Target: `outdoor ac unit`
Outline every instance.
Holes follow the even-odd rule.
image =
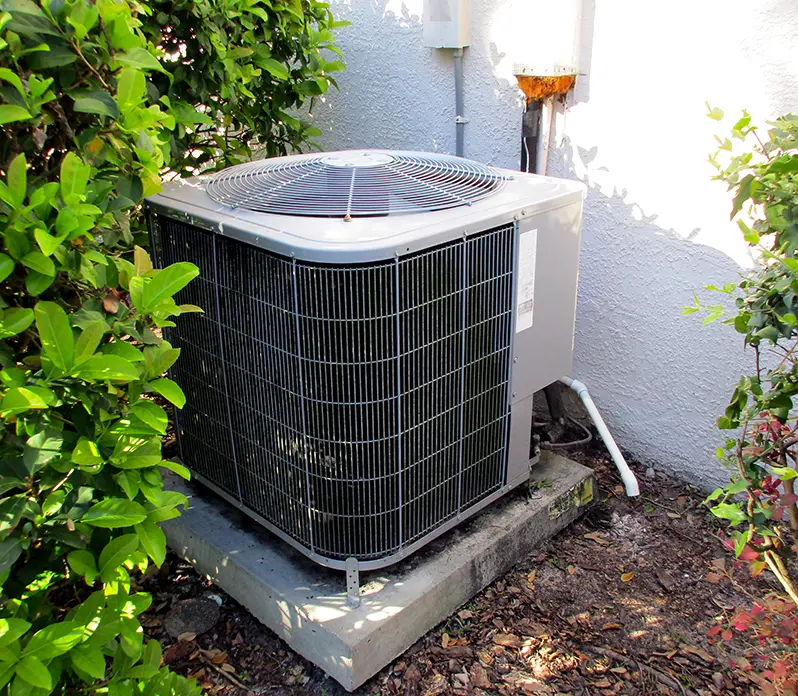
[[[187,405],[175,414],[180,457],[201,481],[318,563],[343,570],[353,558],[363,570],[393,564],[529,478],[532,394],[571,371],[582,204],[585,188],[580,183],[490,168],[468,160],[436,154],[371,150],[289,156],[232,167],[215,175],[173,183],[147,201],[155,259],[162,265],[188,260],[201,268],[201,276],[180,293],[179,301],[204,307],[204,314],[184,314],[167,336],[183,352],[171,375],[186,392]]]

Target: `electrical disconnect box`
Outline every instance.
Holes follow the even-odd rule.
[[[423,13],[423,41],[425,46],[437,48],[464,48],[470,44],[470,0],[424,0]]]

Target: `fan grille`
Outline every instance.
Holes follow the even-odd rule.
[[[507,225],[391,261],[350,266],[314,264],[291,259],[161,216],[153,216],[153,247],[163,265],[187,260],[200,266],[200,277],[178,293],[179,302],[200,305],[206,312],[181,315],[166,337],[183,352],[170,374],[186,392],[187,404],[174,416],[181,460],[199,475],[288,536],[300,549],[339,563],[352,556],[363,562],[390,558],[500,490],[505,483],[508,453],[510,375],[513,328],[514,226]]]
[[[410,152],[344,151],[311,157],[264,160],[231,167],[216,174],[207,185],[207,194],[216,201],[228,206],[266,213],[316,217],[367,217],[435,211],[468,205],[493,193],[503,186],[506,178],[493,169],[470,160],[444,155],[430,155]]]

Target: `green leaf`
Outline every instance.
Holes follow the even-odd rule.
[[[133,345],[124,341],[116,340],[103,345],[100,349],[100,353],[107,355],[116,355],[132,363],[144,361],[144,356],[140,350]]]
[[[0,106],[0,125],[4,125],[10,123],[32,118],[31,114],[26,109],[14,105],[4,104]]]
[[[262,58],[255,60],[258,66],[265,69],[273,76],[280,80],[285,81],[289,79],[290,74],[286,66],[272,58]]]
[[[173,461],[165,460],[158,465],[162,467],[169,470],[176,474],[185,480],[190,480],[191,478],[190,470],[184,466],[178,463]]]
[[[24,655],[20,661],[16,666],[16,675],[35,687],[49,691],[53,688],[52,678],[48,669],[38,658],[32,655]]]
[[[146,519],[147,513],[141,504],[121,498],[106,498],[91,507],[82,517],[81,521],[91,526],[111,529],[136,525]]]
[[[136,276],[143,276],[153,269],[152,262],[150,256],[145,249],[137,245],[134,248],[134,267]]]
[[[131,68],[124,68],[120,72],[117,78],[117,93],[116,100],[120,110],[124,112],[131,108],[138,106],[145,99],[146,89],[146,81],[144,73],[138,70]]]
[[[99,646],[82,644],[70,651],[69,655],[73,665],[79,670],[84,672],[95,679],[102,679],[106,671],[106,660],[101,648]]]
[[[34,634],[23,651],[23,655],[29,655],[34,656],[41,660],[52,658],[67,652],[80,642],[83,637],[83,627],[72,621],[65,621],[46,626]]]
[[[752,188],[755,183],[754,175],[748,174],[740,181],[737,187],[738,192],[733,201],[733,206],[730,219],[733,219],[739,212],[746,201],[752,197]]]
[[[5,476],[0,481],[0,495],[4,494],[17,488],[24,488],[27,486],[26,482],[21,479]]]
[[[41,430],[28,439],[23,449],[23,461],[26,471],[30,474],[34,474],[59,455],[63,444],[63,435],[59,432],[51,428],[46,428]]]
[[[62,488],[51,493],[50,493],[42,504],[42,513],[45,517],[49,517],[58,514],[62,507],[66,497],[66,491]]]
[[[11,70],[7,68],[0,68],[0,79],[10,83],[16,88],[20,95],[24,99],[26,95],[20,78]]]
[[[138,47],[121,54],[116,54],[115,59],[120,65],[132,68],[141,68],[147,70],[153,70],[166,73],[167,72],[156,57],[145,48]]]
[[[137,496],[140,489],[141,477],[137,470],[122,470],[113,475],[113,478],[125,493],[128,499],[133,500]]]
[[[0,499],[0,539],[6,539],[18,525],[28,505],[28,500],[26,494],[20,494]]]
[[[51,256],[61,245],[68,235],[69,234],[62,234],[58,236],[53,236],[44,230],[37,227],[34,231],[34,237],[42,252],[46,256]]]
[[[166,552],[166,538],[164,533],[157,524],[146,519],[145,521],[135,526],[135,530],[141,543],[143,549],[156,565],[160,567],[164,563]]]
[[[17,618],[9,618],[7,619],[0,619],[0,649],[4,648],[24,635],[28,630],[32,624],[24,620]]]
[[[23,551],[21,539],[12,537],[0,542],[0,575],[12,567]]]
[[[186,402],[186,398],[184,393],[179,385],[170,379],[162,378],[150,382],[147,386],[154,391],[166,399],[176,407],[182,409]]]
[[[15,263],[11,257],[4,253],[0,253],[0,282],[6,280],[14,270],[15,266]]]
[[[164,491],[158,488],[151,487],[142,489],[149,502],[155,509],[148,511],[148,520],[155,522],[161,522],[179,516],[179,511],[176,509],[180,506],[187,507],[188,503],[186,496],[175,491]]]
[[[39,410],[48,408],[50,401],[46,395],[49,390],[37,387],[19,387],[8,390],[0,403],[0,413],[4,418],[8,415],[17,414],[30,410]]]
[[[144,648],[141,659],[142,663],[154,666],[159,667],[162,659],[162,652],[160,644],[157,640],[149,640]]]
[[[85,164],[81,158],[73,152],[69,151],[62,162],[60,172],[60,179],[61,197],[67,205],[75,205],[81,202],[86,189],[89,177],[91,171],[91,167]]]
[[[10,681],[14,676],[15,674],[15,669],[16,665],[12,662],[13,663],[0,663],[0,690],[2,690]],[[14,685],[16,688],[16,681]]]
[[[130,534],[126,534],[114,539],[105,546],[100,555],[99,564],[100,572],[102,577],[108,577],[110,572],[122,565],[139,549],[139,539],[137,534]]]
[[[79,364],[93,356],[108,326],[105,321],[99,320],[90,322],[86,325],[76,343],[75,350],[75,364]]]
[[[6,310],[3,315],[2,324],[0,324],[0,339],[5,339],[23,332],[33,323],[34,317],[33,310],[26,308],[14,307]]]
[[[55,279],[55,275],[46,275],[30,269],[25,280],[26,291],[27,290],[29,294],[35,297],[42,293],[52,285]]]
[[[798,476],[798,472],[794,469],[790,467],[771,467],[771,471],[783,481],[794,479]]]
[[[165,340],[156,346],[149,346],[144,349],[144,356],[147,367],[147,377],[158,377],[167,371],[178,359],[181,351],[179,348],[172,348],[170,344]]]
[[[193,264],[185,262],[179,262],[159,271],[157,275],[144,286],[143,295],[143,307],[137,307],[140,311],[145,313],[151,311],[163,299],[170,298],[189,283],[193,279],[199,275],[199,268]]]
[[[128,382],[138,379],[139,374],[135,366],[125,359],[115,355],[98,354],[86,360],[77,367],[74,375],[87,380],[106,380]]]
[[[123,437],[118,440],[111,458],[114,465],[121,469],[136,469],[147,468],[158,465],[162,460],[161,444],[160,439],[156,438],[145,440],[138,438]]]
[[[8,190],[14,202],[16,208],[22,207],[27,194],[27,167],[25,155],[21,153],[14,158],[8,166],[7,181]]]
[[[725,519],[736,525],[744,522],[747,520],[747,516],[738,504],[724,503],[719,503],[711,508],[711,512],[718,518]]]
[[[106,600],[103,591],[100,590],[93,593],[84,601],[67,615],[67,619],[75,621],[76,623],[85,627],[89,627],[102,613],[106,606]],[[95,569],[97,567],[93,562]]]
[[[86,550],[81,549],[72,551],[67,554],[67,562],[70,568],[76,573],[86,579],[87,583],[92,584],[99,574],[94,555],[90,552]]]
[[[82,90],[73,92],[71,95],[74,100],[73,110],[77,112],[102,115],[114,119],[119,118],[119,110],[115,101],[111,94],[103,90]]]
[[[24,266],[45,276],[55,276],[55,267],[53,261],[47,256],[38,251],[32,251],[23,256],[20,261]]]
[[[81,437],[75,446],[72,453],[72,462],[79,466],[93,466],[102,462],[103,458],[99,451],[97,444],[85,437]]]
[[[165,411],[159,406],[152,401],[145,399],[140,399],[134,403],[131,409],[132,414],[149,426],[162,435],[166,433],[168,422],[168,417]]]
[[[707,102],[707,107],[708,111],[707,116],[712,119],[718,121],[722,120],[724,117],[724,112],[717,107],[711,108]]]
[[[42,343],[42,349],[53,364],[64,372],[68,372],[72,368],[74,360],[74,345],[72,332],[67,315],[61,307],[53,302],[41,301],[35,306],[36,323]]]

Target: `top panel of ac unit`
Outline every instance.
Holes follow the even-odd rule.
[[[231,167],[216,174],[167,184],[161,193],[148,199],[148,204],[163,214],[190,220],[195,224],[273,251],[313,261],[373,261],[407,253],[509,221],[518,215],[533,215],[584,198],[584,185],[574,181],[541,177],[508,170],[500,170],[449,155],[383,150],[355,150],[274,158]]]

